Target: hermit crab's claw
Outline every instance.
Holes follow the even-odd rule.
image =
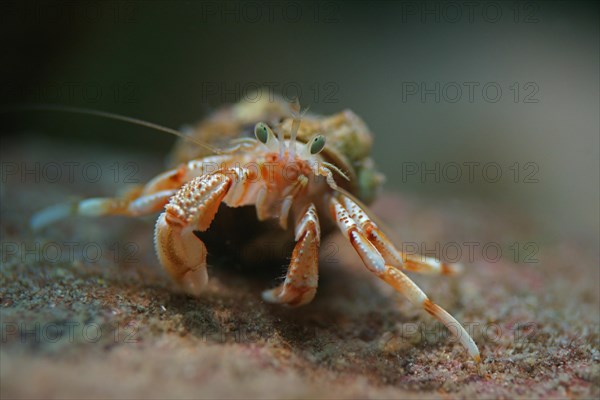
[[[422,290],[406,275],[400,270],[404,269],[424,273],[453,274],[457,271],[450,266],[431,259],[414,257],[398,252],[389,240],[370,219],[362,208],[348,196],[337,191],[329,201],[330,210],[332,217],[337,223],[341,231],[345,234],[368,269],[399,292],[405,296],[414,304],[420,307],[443,323],[467,350],[470,356],[479,363],[480,353],[474,341],[458,321],[438,305],[432,302]]]
[[[196,296],[200,295],[208,280],[206,259],[207,255],[207,250],[203,242],[195,235],[196,231],[202,232],[208,229],[222,203],[234,207],[247,204],[254,190],[249,186],[256,178],[252,170],[241,168],[232,168],[200,176],[193,179],[188,182],[170,198],[158,220],[155,229],[155,248],[160,261],[167,272],[187,293]]]

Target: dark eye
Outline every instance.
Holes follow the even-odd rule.
[[[326,140],[324,136],[319,135],[315,137],[312,141],[310,148],[310,153],[314,155],[322,151],[325,145]]]
[[[260,122],[258,123],[257,123],[254,130],[256,138],[261,142],[264,144],[266,144],[268,140],[269,136],[269,128],[264,122]]]

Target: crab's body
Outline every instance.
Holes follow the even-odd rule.
[[[274,101],[242,102],[219,111],[196,127],[187,129],[187,136],[226,149],[215,155],[185,141],[179,141],[170,157],[173,169],[159,175],[145,185],[131,190],[125,197],[88,199],[69,207],[54,207],[35,216],[32,225],[39,227],[68,214],[135,216],[161,212],[155,228],[155,246],[159,260],[171,277],[189,294],[199,296],[207,282],[207,245],[219,240],[254,245],[264,236],[295,241],[287,274],[283,283],[276,288],[263,292],[263,300],[293,306],[309,303],[316,294],[318,277],[318,251],[322,233],[337,225],[350,242],[368,269],[446,325],[475,359],[479,360],[479,353],[472,339],[457,321],[428,298],[401,270],[452,275],[457,267],[424,257],[413,257],[399,252],[368,215],[364,205],[373,198],[383,178],[375,169],[370,154],[372,137],[365,124],[350,110],[328,117],[309,114],[292,118],[293,106],[279,99]],[[242,213],[232,214],[214,223],[220,227],[215,231],[211,226],[217,214],[223,214],[227,210],[255,210],[255,222],[241,221]],[[217,234],[210,239],[202,235],[212,230]],[[249,228],[263,225],[268,229],[256,230]],[[294,236],[285,236],[281,232],[290,232]]]
[[[367,126],[356,114],[348,110],[329,116],[323,116],[310,113],[304,113],[296,131],[296,138],[299,148],[317,134],[323,135],[327,141],[327,145],[320,154],[322,160],[333,164],[343,171],[349,179],[341,179],[335,177],[337,184],[368,204],[375,198],[378,188],[383,182],[383,177],[375,168],[370,155],[372,147],[373,137]],[[255,125],[259,122],[263,122],[272,127],[276,127],[287,141],[291,138],[296,119],[292,116],[294,106],[278,97],[269,98],[268,94],[262,93],[257,101],[242,101],[236,104],[223,107],[195,126],[185,128],[186,135],[220,148],[228,148],[234,142],[240,139],[253,139]],[[178,140],[169,158],[169,165],[174,168],[187,161],[202,159],[212,154],[210,150],[199,146],[195,146],[186,140]],[[258,153],[246,149],[237,155],[256,162],[256,158],[264,155],[264,149],[259,149]]]

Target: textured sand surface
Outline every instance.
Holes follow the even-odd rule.
[[[465,273],[458,278],[411,276],[435,300],[469,328],[482,353],[482,364],[473,363],[440,325],[368,273],[340,235],[332,235],[323,245],[319,292],[311,305],[291,310],[263,303],[259,292],[273,284],[283,271],[222,266],[210,268],[211,281],[203,298],[194,299],[178,293],[159,266],[152,247],[153,219],[72,219],[35,234],[25,226],[33,211],[75,196],[110,195],[124,186],[122,176],[114,180],[109,168],[116,160],[122,173],[128,161],[140,167],[135,177],[143,181],[160,171],[157,160],[129,154],[18,144],[2,148],[2,162],[97,161],[105,174],[97,184],[77,178],[72,184],[64,178],[56,183],[15,175],[2,182],[1,203],[2,265],[0,279],[0,297],[2,324],[1,398],[82,397],[145,398],[351,397],[358,398],[588,398],[600,396],[599,270],[597,244],[584,237],[560,242],[511,210],[485,204],[419,198],[387,192],[372,208],[384,218],[397,239],[430,246],[469,242],[480,243],[472,261],[464,253]],[[504,249],[501,258],[482,254],[482,245],[495,242]],[[518,241],[519,255],[508,248]],[[101,258],[93,251],[101,248]]]

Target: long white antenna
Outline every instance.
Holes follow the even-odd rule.
[[[292,123],[291,132],[290,144],[289,149],[289,157],[294,159],[296,151],[296,144],[297,134],[301,123],[300,106],[298,97],[296,97],[294,102],[291,106],[293,119]]]
[[[173,129],[150,122],[135,118],[104,111],[75,107],[62,105],[42,104],[32,104],[30,105],[21,105],[5,108],[0,108],[0,114],[14,112],[33,111],[37,110],[42,111],[57,111],[94,116],[117,120],[136,125],[142,126],[174,135],[190,141],[217,154],[223,154],[223,151],[204,143]]]

